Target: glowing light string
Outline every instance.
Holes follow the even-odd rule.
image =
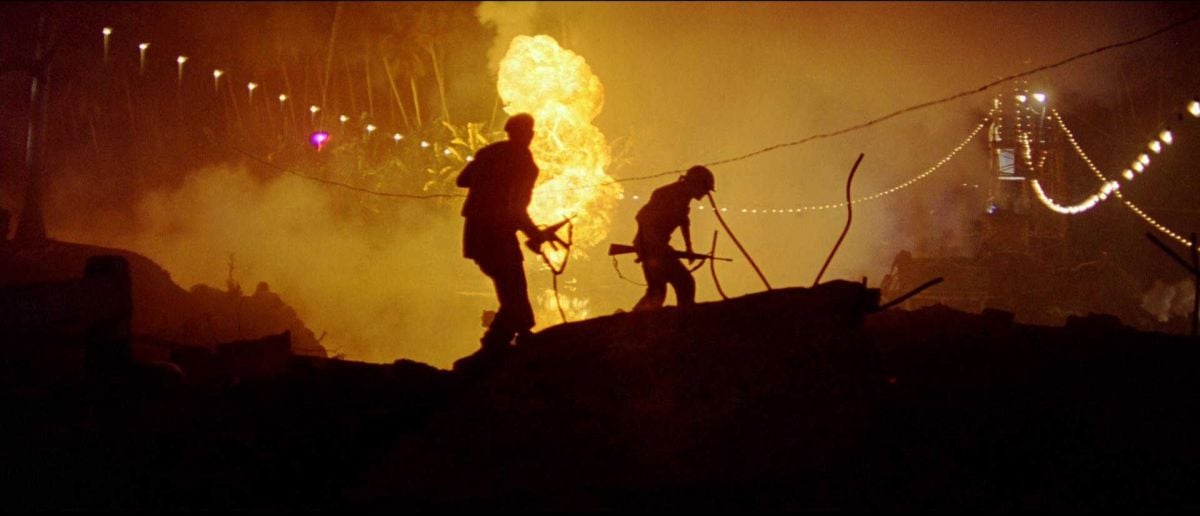
[[[1031,187],[1038,198],[1045,206],[1054,211],[1061,214],[1073,215],[1087,211],[1106,199],[1111,194],[1117,191],[1120,185],[1117,181],[1112,181],[1106,182],[1098,192],[1091,195],[1078,204],[1067,206],[1060,205],[1048,197],[1037,180],[1033,178],[1030,182]]]
[[[1171,230],[1146,213],[1130,201],[1124,198],[1120,191],[1117,189],[1112,191],[1113,195],[1122,201],[1123,205],[1157,230],[1184,245],[1190,247],[1192,242]],[[1093,163],[1075,139],[1073,134],[1066,126],[1058,112],[1052,109],[1052,115],[1077,153],[1087,165],[1090,171],[1102,182],[1109,183],[1110,181]],[[1200,117],[1200,104],[1193,100],[1188,106],[1188,110],[1195,117]],[[1159,136],[1160,141],[1167,142],[1173,142],[1174,136],[1168,131],[1162,131]],[[1137,169],[1139,173],[1145,170],[1143,161],[1134,161],[1135,165],[1131,168]],[[1192,111],[1195,105],[1195,112]]]
[[[746,154],[703,164],[712,167],[739,161],[776,150],[848,133],[869,127],[901,115],[982,92],[1000,84],[1062,66],[1077,60],[1111,50],[1139,43],[1176,29],[1200,18],[1200,9],[1194,13],[1141,36],[1099,47],[1058,61],[1004,77],[990,82],[973,89],[964,91],[945,97],[904,108],[874,119],[842,129],[810,136],[797,140],[773,145]],[[571,189],[598,188],[618,183],[645,180],[671,175],[683,174],[684,170],[675,169],[652,174],[615,179],[594,184],[577,186]],[[362,192],[390,196],[417,198],[426,198],[427,196],[404,194],[391,194],[363,189],[353,188]],[[214,85],[219,85],[219,79],[223,72],[219,69],[213,71]],[[106,46],[112,31],[107,29],[102,32]],[[1200,104],[1195,109],[1200,113]]]
[[[993,113],[989,112],[986,118],[982,121],[955,147],[946,155],[921,173],[907,180],[888,189],[869,195],[862,196],[854,199],[849,203],[845,202],[784,208],[744,208],[739,211],[742,213],[794,213],[842,208],[850,204],[857,204],[878,199],[904,189],[930,176],[957,155],[967,144],[971,142],[986,125]],[[699,209],[705,209],[701,205]]]

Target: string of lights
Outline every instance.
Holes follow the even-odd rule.
[[[1108,193],[1110,193],[1121,201],[1124,206],[1160,232],[1190,248],[1192,242],[1159,222],[1123,196],[1119,189],[1119,183],[1106,177],[1086,154],[1064,122],[1057,110],[1052,110],[1052,116],[1088,169],[1105,185],[1100,194],[1094,194],[1078,206],[1086,204],[1095,196],[1099,199],[1071,214],[1085,211],[1106,198]],[[1141,153],[1120,175],[1128,181],[1132,181],[1136,176],[1145,172],[1152,161],[1147,153]],[[1157,138],[1148,142],[1147,147],[1152,153],[1159,154],[1164,150],[1163,145],[1171,145],[1175,139],[1173,133],[1167,128],[1158,133]],[[1032,184],[1040,200],[1050,208],[1061,213],[1056,207],[1066,209],[1072,208],[1058,206],[1049,201],[1036,183]],[[1194,118],[1200,118],[1200,101],[1192,100],[1184,108]],[[1104,193],[1104,188],[1110,189]],[[1115,184],[1115,188],[1108,186]]]
[[[1181,27],[1200,18],[1200,10],[1194,13],[1141,36],[1095,48],[1052,63],[1014,74],[995,80],[973,89],[901,109],[880,117],[853,126],[792,141],[773,145],[745,154],[704,164],[709,167],[731,163],[776,150],[848,133],[869,127],[901,115],[982,92],[995,86],[1040,72],[1056,68],[1083,58],[1145,41]],[[591,185],[585,185],[575,188],[595,188],[607,186],[615,183],[645,180],[684,173],[680,168],[666,171],[644,175],[627,177]],[[105,63],[107,63],[111,37],[113,33],[112,27],[104,27],[102,31]],[[140,70],[144,71],[145,53],[150,43],[140,43],[139,48]],[[213,69],[214,88],[219,89],[219,81],[224,72],[220,69]],[[179,77],[182,82],[183,65],[189,58],[181,55],[176,58],[179,69]],[[315,123],[316,113],[320,112],[320,106],[313,104],[310,108],[311,120]],[[367,124],[362,128],[368,135],[380,129],[372,124]],[[392,132],[392,139],[398,143],[404,139],[402,132]],[[290,98],[281,92],[278,97],[281,106]],[[257,84],[247,83],[251,97]],[[344,115],[340,115],[339,120],[343,125],[350,120]],[[428,141],[421,141],[422,148],[431,147]],[[442,154],[451,155],[447,145]],[[465,160],[470,161],[473,156],[467,156]],[[826,210],[839,206],[831,205]],[[1200,111],[1199,105],[1195,110]]]
[[[309,143],[319,150],[331,137],[325,124],[319,122],[323,107],[314,103],[307,108],[312,133],[309,137]],[[406,140],[404,133],[399,131],[389,131],[365,119],[358,124],[363,136],[368,138],[377,132],[390,133],[390,137],[397,145]],[[226,68],[214,68],[211,73],[214,91],[220,92],[222,82],[229,83],[231,74]],[[433,148],[435,153],[440,148],[441,154],[447,157],[454,155],[450,143],[440,143],[436,145],[426,140],[419,140],[419,146],[423,149]],[[151,42],[142,42],[137,45],[139,56],[139,74],[144,76],[147,66],[147,52],[151,47]],[[114,33],[114,27],[105,27],[101,29],[104,51],[104,63],[109,64],[109,50]],[[182,86],[184,79],[185,64],[193,60],[186,55],[175,56],[177,83]],[[257,92],[264,89],[263,84],[255,80],[246,81],[247,102],[254,103]],[[282,112],[289,103],[305,104],[285,93],[281,92],[274,96],[278,101],[279,108]],[[352,119],[345,114],[341,114],[336,118],[344,135],[347,125]],[[267,92],[259,92],[258,97],[271,96]],[[465,161],[472,161],[474,157],[467,155]],[[403,195],[407,197],[421,197],[417,195]]]
[[[735,212],[755,214],[764,213],[778,214],[797,213],[835,209],[845,207],[849,204],[859,204],[864,202],[876,200],[904,189],[930,176],[953,158],[968,144],[972,141],[987,124],[993,112],[989,112],[986,118],[975,126],[973,130],[955,147],[945,156],[919,174],[905,181],[885,190],[856,198],[849,202],[843,202],[782,208],[743,208],[739,210],[735,208]],[[729,208],[721,208],[722,213]],[[703,205],[698,208],[704,210]]]

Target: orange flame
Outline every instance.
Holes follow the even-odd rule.
[[[541,224],[552,224],[570,216],[574,225],[574,252],[579,258],[607,237],[612,209],[623,189],[604,173],[611,160],[606,137],[591,122],[601,111],[603,104],[603,87],[582,56],[561,47],[555,39],[544,35],[515,37],[499,66],[498,91],[508,114],[529,113],[534,117],[536,134],[530,148],[541,172],[529,209],[532,220]],[[563,308],[573,319],[586,317],[587,299],[574,299],[560,292]],[[542,308],[553,311],[556,320],[558,305],[551,291],[540,296]],[[565,252],[545,247],[548,257],[557,268],[565,258]]]

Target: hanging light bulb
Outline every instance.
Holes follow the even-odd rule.
[[[139,74],[144,74],[145,68],[145,63],[146,51],[150,45],[149,43],[141,43],[138,45],[139,51]]]
[[[1159,139],[1164,143],[1169,145],[1173,143],[1173,134],[1168,130],[1164,130],[1159,133]]]
[[[1194,100],[1187,105],[1187,109],[1190,114],[1195,117],[1200,117],[1200,101]]]

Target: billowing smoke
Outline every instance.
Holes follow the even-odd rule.
[[[196,170],[177,188],[148,192],[134,208],[141,227],[131,236],[119,236],[107,243],[139,251],[167,267],[175,281],[186,288],[195,284],[224,285],[232,255],[234,279],[245,285],[265,281],[289,303],[316,334],[326,336],[322,342],[331,355],[344,355],[358,360],[389,361],[401,356],[443,366],[477,348],[479,317],[491,297],[490,285],[467,261],[458,258],[461,223],[452,213],[430,214],[425,206],[415,206],[400,218],[406,223],[392,227],[364,227],[337,210],[330,191],[291,175],[260,182],[242,168],[214,167]],[[96,235],[59,234],[62,239],[96,241]]]
[[[512,2],[485,1],[480,3],[476,12],[479,22],[484,26],[494,29],[495,37],[492,45],[487,52],[489,70],[494,77],[497,72],[499,63],[507,50],[512,39],[519,35],[533,35],[538,7],[538,2],[526,2],[522,1]]]
[[[1169,283],[1159,280],[1155,280],[1153,286],[1142,297],[1142,308],[1153,315],[1160,322],[1166,322],[1175,317],[1188,317],[1192,313],[1195,296],[1195,288],[1192,279],[1183,279],[1176,283]]]

